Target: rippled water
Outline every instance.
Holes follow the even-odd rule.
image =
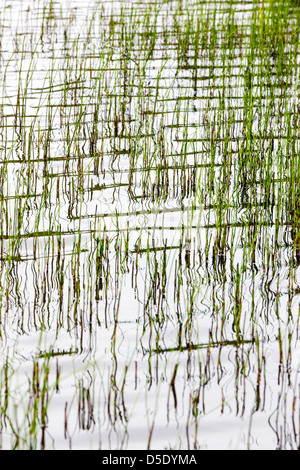
[[[0,6],[0,61],[1,93],[0,126],[1,249],[0,435],[2,448],[199,449],[299,449],[299,292],[299,243],[293,210],[289,206],[299,167],[298,80],[299,74],[298,29],[300,18],[296,2],[288,2],[288,21],[269,5],[250,1],[218,2],[189,0],[128,2],[106,1],[5,1]],[[263,23],[261,41],[266,37],[265,48],[256,52],[253,32]],[[284,52],[284,61],[275,47]]]

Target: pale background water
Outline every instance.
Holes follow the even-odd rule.
[[[239,210],[227,208],[227,249],[224,263],[213,263],[217,213],[203,193],[211,166],[212,117],[218,112],[220,98],[218,86],[223,83],[224,50],[218,49],[213,61],[204,47],[199,55],[196,88],[192,69],[182,67],[177,74],[177,45],[166,47],[161,34],[143,73],[138,65],[148,52],[140,49],[136,34],[129,55],[117,42],[112,49],[108,32],[112,13],[118,29],[130,24],[131,4],[138,17],[151,2],[42,1],[2,1],[0,8],[1,53],[0,76],[2,81],[0,154],[2,203],[1,216],[1,429],[2,447],[80,449],[250,449],[298,448],[299,444],[299,269],[294,254],[289,227],[282,224],[277,234],[274,223],[260,225],[254,264],[250,259],[241,273],[249,233],[247,208],[242,202]],[[235,124],[230,131],[229,144],[234,156],[243,133],[243,74],[245,57],[238,46],[225,62],[230,64],[226,86],[224,121],[232,108]],[[232,10],[237,25],[248,26],[254,13],[252,1],[231,3],[219,2],[216,20],[219,25]],[[180,2],[162,2],[157,19],[157,30],[173,32],[173,13]],[[216,145],[213,170],[216,187],[221,179],[223,145]],[[243,338],[239,343],[233,323],[233,309],[238,297],[241,303],[240,322]],[[165,196],[161,197],[166,180],[159,178],[156,168],[158,161],[168,162],[169,181]],[[199,14],[199,1],[182,2],[182,16]],[[92,149],[93,117],[98,103],[97,138]],[[291,105],[296,102],[297,72],[289,89]],[[101,275],[96,265],[102,241],[105,259]],[[128,77],[123,77],[120,62],[123,56],[128,62]],[[230,193],[235,197],[238,185],[232,172]],[[43,406],[47,402],[45,422],[37,418]],[[95,149],[103,160],[95,171]],[[204,11],[215,8],[213,2],[203,2]],[[282,138],[273,126],[276,147]],[[258,132],[259,109],[252,127]],[[179,271],[183,288],[177,298]],[[194,181],[199,187],[199,194],[191,189]],[[163,141],[164,154],[156,153]],[[46,399],[38,391],[45,387]],[[127,259],[123,252],[128,240]],[[21,227],[16,220],[22,212]],[[39,381],[32,375],[38,370]],[[240,275],[238,294],[235,288]]]

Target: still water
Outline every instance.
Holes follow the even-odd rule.
[[[0,7],[0,232],[0,362],[0,444],[6,449],[299,449],[299,372],[300,254],[295,206],[289,206],[299,164],[298,88],[299,66],[299,13],[295,2],[285,2],[286,13],[279,2],[173,0],[169,1],[48,1],[2,0]]]

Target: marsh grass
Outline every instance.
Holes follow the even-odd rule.
[[[300,10],[294,0],[199,2],[192,0],[129,2],[72,2],[72,9],[61,2],[36,1],[34,5],[17,2],[15,12],[6,4],[0,8],[0,71],[2,83],[0,117],[0,324],[1,345],[0,410],[1,447],[19,449],[80,448],[154,448],[193,449],[235,446],[245,448],[299,449],[299,274],[300,252],[299,121],[299,59]],[[214,436],[206,432],[214,425]]]

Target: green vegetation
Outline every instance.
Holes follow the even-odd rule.
[[[299,397],[300,239],[300,68],[299,63],[300,3],[292,0],[213,0],[77,1],[78,8],[68,8],[63,1],[36,0],[34,4],[16,1],[13,8],[5,1],[0,7],[0,273],[0,445],[6,449],[95,448],[105,449],[150,448],[158,449],[245,448],[300,449]]]

